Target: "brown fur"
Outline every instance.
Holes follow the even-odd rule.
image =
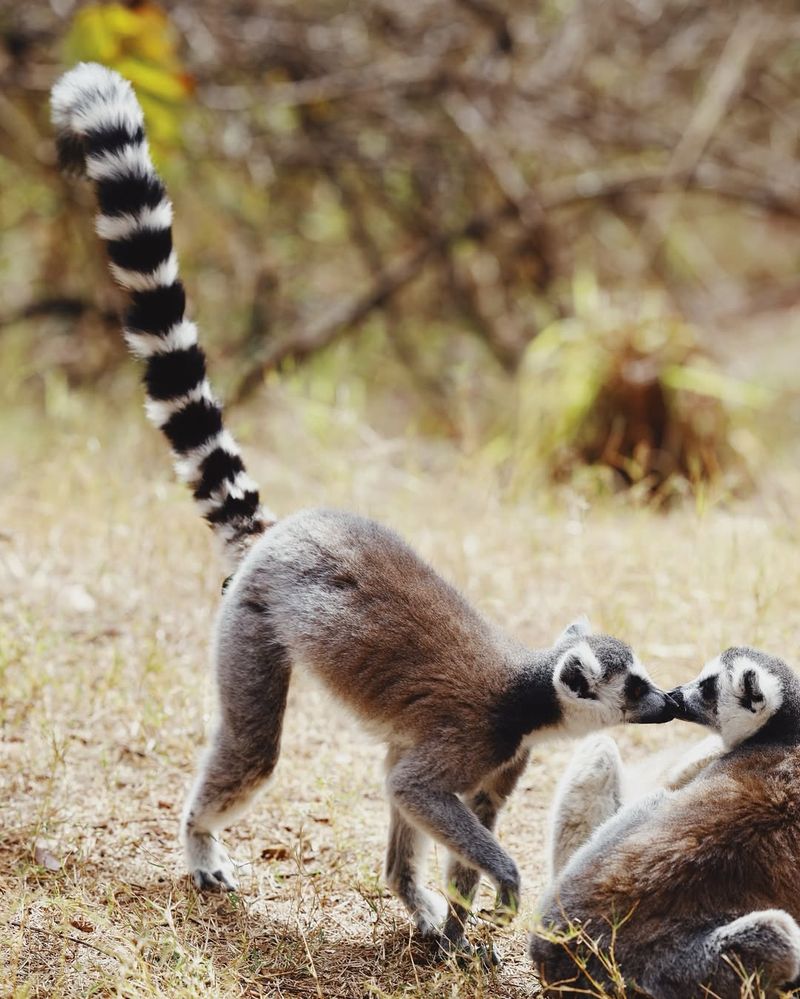
[[[376,526],[367,538],[351,538],[352,521],[331,518],[312,523],[298,545],[298,562],[314,567],[307,576],[308,600],[293,598],[291,634],[277,636],[338,698],[377,734],[393,744],[418,745],[434,741],[443,749],[429,763],[457,792],[472,790],[493,769],[508,761],[498,758],[494,717],[486,707],[499,700],[528,651],[481,617],[464,598],[393,534]],[[277,579],[274,564],[242,574],[239,600],[249,593],[268,605],[282,598],[283,582]],[[317,589],[325,600],[315,598]]]
[[[307,510],[274,524],[250,553],[225,594],[217,629],[216,657],[220,723],[185,813],[184,840],[191,871],[201,888],[235,887],[234,868],[215,835],[241,811],[252,789],[267,778],[277,762],[287,687],[295,667],[310,673],[387,745],[387,786],[392,811],[387,870],[390,885],[401,896],[422,932],[434,936],[441,922],[436,901],[421,884],[427,836],[445,846],[454,859],[447,874],[459,897],[443,930],[448,942],[462,938],[465,907],[483,871],[498,888],[501,908],[514,912],[519,894],[519,870],[492,833],[497,816],[523,768],[529,743],[548,734],[579,734],[622,721],[664,721],[672,716],[672,701],[652,684],[626,644],[608,636],[594,635],[586,622],[575,622],[549,649],[529,650],[490,623],[392,531],[372,521],[339,511]],[[632,673],[636,675],[635,694],[625,684]],[[238,779],[243,792],[239,801],[234,788]]]
[[[748,886],[748,908],[780,907],[800,919],[800,748],[787,753],[782,747],[759,751],[758,767],[752,767],[752,750],[744,749],[711,765],[707,772],[680,792],[659,815],[657,824],[645,824],[610,856],[587,890],[587,903],[594,911],[623,913],[636,905],[630,924],[631,931],[641,922],[661,919],[666,911],[677,917],[690,914],[712,917],[742,911],[742,885]]]
[[[710,981],[721,997],[738,996],[738,979],[729,964],[720,958],[708,935],[747,914],[779,909],[800,922],[800,747],[744,745],[712,763],[680,791],[657,794],[607,822],[583,851],[577,852],[544,905],[544,924],[557,932],[577,923],[605,951],[610,951],[628,981],[647,987],[657,997],[688,999],[708,993],[697,987],[697,981]],[[577,958],[585,951],[585,939],[553,943],[544,934],[531,939],[531,955],[546,982],[568,981],[578,974]],[[760,965],[762,956],[782,952],[783,940],[764,939],[762,929],[756,946],[741,955],[752,971]],[[589,958],[590,971],[602,980],[606,974],[595,959]],[[580,995],[581,978],[576,979],[574,992],[553,992],[560,996]]]

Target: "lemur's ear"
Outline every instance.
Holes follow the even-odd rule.
[[[557,639],[555,644],[559,645],[565,642],[574,642],[592,633],[592,628],[587,615],[583,615],[570,623]]]
[[[559,663],[556,672],[556,681],[566,695],[579,700],[597,700],[596,688],[600,673],[599,665],[594,655],[587,645],[583,643],[566,654]]]
[[[756,710],[755,706],[764,702],[764,695],[761,686],[760,678],[757,670],[751,667],[744,670],[741,676],[742,691],[742,695],[740,699],[743,706],[751,710]]]

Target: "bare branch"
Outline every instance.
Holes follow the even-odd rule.
[[[375,309],[383,306],[394,296],[418,277],[429,259],[460,239],[475,238],[508,214],[508,206],[487,216],[475,216],[465,225],[453,231],[435,235],[428,241],[387,266],[368,290],[333,307],[316,321],[306,324],[269,347],[248,370],[230,397],[231,404],[235,405],[247,398],[261,383],[267,373],[289,360],[300,360],[334,341],[341,335],[357,326]]]

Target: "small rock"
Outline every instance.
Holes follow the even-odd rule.
[[[57,871],[61,869],[61,863],[53,854],[45,844],[37,843],[34,847],[34,861],[40,866],[49,871]]]
[[[96,601],[86,589],[80,584],[70,584],[61,589],[61,602],[65,608],[79,614],[85,614],[92,613],[96,608]]]

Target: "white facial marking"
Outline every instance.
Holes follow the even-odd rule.
[[[637,657],[634,655],[632,663],[628,668],[628,674],[649,682],[653,682],[646,669]]]
[[[568,699],[575,700],[577,695],[564,681],[562,677],[566,664],[576,659],[580,661],[583,673],[592,689],[601,675],[600,664],[587,642],[582,641],[568,649],[560,658],[556,666],[555,675],[556,689],[563,693]]]
[[[721,657],[717,656],[707,662],[695,680],[683,685],[681,689],[687,708],[692,712],[699,723],[717,731],[720,727],[717,709],[719,690],[724,678],[725,672],[722,666]],[[705,700],[701,683],[713,677],[717,677],[717,687],[713,699]]]
[[[718,715],[720,732],[726,749],[731,749],[756,733],[780,707],[783,698],[780,680],[759,664],[745,656],[739,656],[724,674],[718,694]],[[748,694],[748,675],[756,696],[752,698],[749,706],[741,702]]]
[[[721,656],[717,656],[707,662],[698,676],[697,681],[698,682],[710,676],[717,675],[722,671]]]
[[[594,653],[586,641],[581,641],[565,652],[559,660],[554,673],[554,684],[562,712],[561,729],[574,734],[588,733],[623,721],[624,684],[625,673],[618,674],[607,681],[601,681],[602,669]],[[564,668],[575,659],[579,660],[583,675],[587,682],[590,696],[582,697],[563,681]]]

